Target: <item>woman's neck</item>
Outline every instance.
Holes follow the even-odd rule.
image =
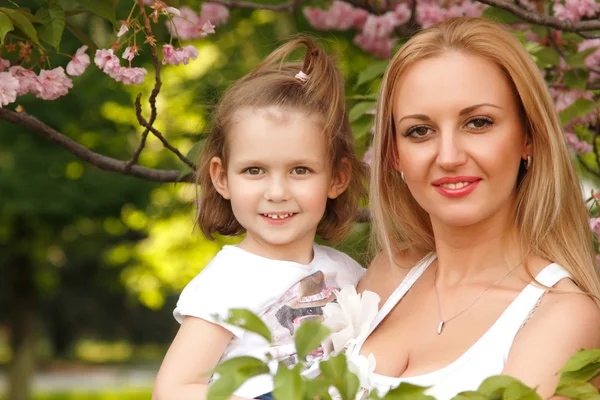
[[[504,272],[514,268],[522,261],[519,251],[516,228],[510,221],[514,220],[505,215],[496,214],[490,218],[475,225],[464,227],[451,227],[432,220],[438,260],[437,283],[446,286],[451,286],[475,280],[495,279]]]

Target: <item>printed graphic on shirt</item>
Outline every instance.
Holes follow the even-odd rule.
[[[335,274],[326,275],[320,270],[293,285],[280,299],[269,307],[260,315],[270,329],[273,337],[273,344],[270,350],[272,356],[288,365],[294,365],[298,362],[294,345],[293,336],[302,322],[311,319],[323,320],[323,306],[335,300],[335,290],[338,289],[335,280]],[[323,354],[323,349],[319,348],[305,360],[309,362]]]

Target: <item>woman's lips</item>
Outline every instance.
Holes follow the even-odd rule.
[[[475,190],[481,180],[480,178],[472,176],[459,176],[457,177],[446,177],[438,179],[432,182],[435,189],[444,196],[450,198],[456,198],[466,196]]]

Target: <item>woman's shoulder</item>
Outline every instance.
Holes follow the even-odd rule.
[[[392,257],[385,251],[380,251],[373,258],[368,267],[365,275],[359,284],[357,289],[359,292],[370,291],[377,293],[384,302],[398,286],[410,271],[426,254],[417,252],[394,252]]]

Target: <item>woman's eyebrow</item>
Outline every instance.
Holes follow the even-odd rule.
[[[495,105],[491,103],[483,103],[479,104],[467,107],[460,111],[459,114],[461,116],[468,114],[476,109],[484,106],[488,106],[500,109],[504,109],[503,108],[497,105]]]

